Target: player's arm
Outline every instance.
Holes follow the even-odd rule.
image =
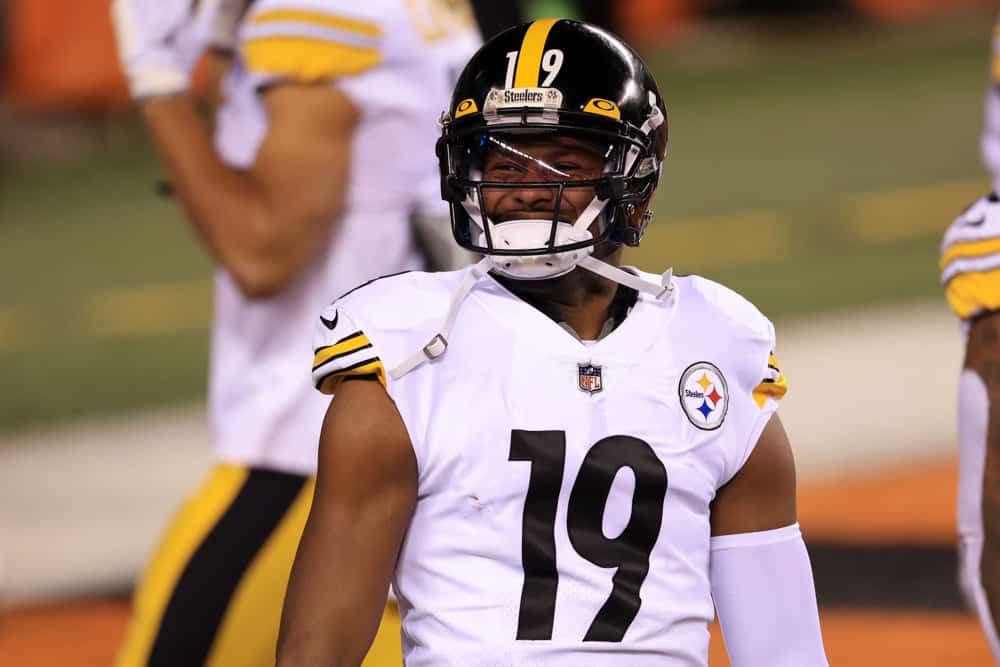
[[[719,489],[711,507],[712,550],[710,570],[712,591],[731,663],[735,667],[815,667],[827,665],[820,630],[816,597],[810,563],[796,518],[794,461],[787,436],[777,415],[772,415],[745,464],[727,484]]]
[[[970,323],[964,367],[976,374],[972,378],[964,374],[960,384],[959,400],[961,417],[960,436],[964,456],[971,457],[981,445],[973,447],[985,437],[985,461],[982,477],[981,505],[982,517],[982,552],[979,571],[979,578],[995,629],[1000,618],[1000,312],[993,311],[975,317]],[[976,589],[974,572],[967,572],[968,578],[974,582],[966,587]],[[996,644],[994,629],[990,644]],[[971,590],[973,600],[978,592]],[[971,527],[961,526],[967,530]]]
[[[959,475],[957,513],[959,563],[958,580],[966,602],[978,617],[995,658],[1000,664],[1000,638],[997,633],[997,621],[1000,614],[1000,469],[1000,353],[1000,292],[997,288],[997,268],[1000,264],[1000,254],[995,251],[1000,236],[999,199],[994,192],[972,204],[956,218],[944,236],[939,264],[946,299],[967,333],[965,356],[958,394]]]
[[[278,84],[261,92],[270,127],[250,170],[242,171],[228,167],[215,152],[209,131],[189,95],[151,98],[142,103],[142,111],[174,189],[191,222],[216,261],[230,273],[243,293],[251,299],[271,296],[296,279],[305,267],[325,246],[334,221],[343,208],[349,167],[350,145],[359,114],[347,95],[328,84]]]
[[[278,666],[316,665],[356,667],[360,665],[377,630],[400,547],[416,502],[417,478],[415,457],[407,433],[393,402],[378,381],[359,379],[341,383],[327,413],[321,433],[318,470],[314,500],[293,567],[283,609],[278,647]]]

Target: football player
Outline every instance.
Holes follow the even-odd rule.
[[[794,465],[789,442],[775,412],[787,386],[773,353],[774,327],[753,305],[719,284],[697,277],[658,276],[619,266],[623,246],[640,243],[668,144],[664,100],[643,61],[621,40],[588,23],[551,19],[513,28],[488,41],[464,69],[445,115],[437,152],[456,241],[486,258],[465,270],[434,274],[413,272],[374,281],[338,299],[321,314],[312,376],[321,392],[335,393],[322,428],[316,495],[289,583],[279,642],[279,665],[358,665],[374,635],[390,580],[400,602],[405,662],[409,667],[543,665],[706,666],[714,599],[733,666],[826,666],[810,564],[796,519]]]
[[[123,69],[187,219],[216,265],[209,399],[216,465],[171,523],[139,586],[119,665],[273,665],[281,606],[293,557],[311,502],[320,428],[326,404],[313,390],[307,368],[313,319],[331,295],[372,277],[421,266],[409,220],[422,191],[418,184],[437,174],[432,153],[438,116],[462,64],[481,42],[466,1],[396,0],[204,0],[192,16],[192,0],[114,0],[113,15]],[[193,64],[208,43],[234,49],[212,131],[202,119],[188,90]],[[397,612],[387,607],[384,640],[374,646],[368,664],[400,664]]]
[[[965,210],[949,227],[942,242],[940,266],[947,301],[960,320],[966,349],[959,385],[959,490],[958,495],[959,583],[967,603],[978,617],[996,661],[1000,664],[1000,640],[997,629],[1000,618],[1000,311],[1000,180],[1000,26],[994,29],[992,83],[987,94],[986,125],[981,144],[984,160],[993,175],[994,191]]]

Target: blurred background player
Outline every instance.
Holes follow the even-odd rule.
[[[787,385],[774,357],[774,327],[750,302],[718,284],[696,276],[675,279],[620,267],[624,247],[640,245],[668,146],[666,108],[655,81],[643,62],[620,39],[587,23],[547,18],[503,32],[474,55],[454,90],[438,145],[443,195],[451,206],[455,241],[487,258],[464,270],[437,274],[414,272],[376,280],[336,300],[320,316],[313,373],[318,389],[334,396],[322,431],[316,496],[290,580],[279,646],[280,666],[358,664],[371,640],[390,579],[401,603],[406,663],[414,667],[515,665],[707,666],[714,598],[732,665],[826,666],[810,563],[796,520],[794,463],[787,437],[775,413]]]
[[[959,383],[959,493],[958,497],[959,583],[968,604],[978,616],[996,661],[1000,664],[1000,640],[997,633],[1000,619],[1000,195],[1000,26],[999,22],[994,29],[991,85],[987,93],[985,128],[981,143],[983,158],[992,175],[994,190],[964,211],[948,229],[942,242],[940,266],[947,300],[958,317],[966,344],[965,360]]]
[[[326,402],[313,390],[307,369],[313,316],[330,297],[377,276],[423,266],[409,221],[423,194],[418,185],[434,174],[433,146],[436,119],[460,67],[479,42],[470,7],[462,0],[448,2],[309,0],[228,0],[201,3],[193,15],[190,0],[115,0],[113,13],[121,61],[132,95],[147,123],[174,192],[198,237],[217,265],[209,397],[217,464],[202,487],[191,496],[168,529],[139,586],[119,665],[272,665],[278,621],[288,573],[312,496],[318,435]],[[193,63],[208,44],[232,49],[213,132],[201,116],[189,91]],[[368,664],[399,664],[398,621],[388,606],[383,641],[374,645]]]

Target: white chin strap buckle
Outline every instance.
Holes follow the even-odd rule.
[[[431,340],[422,350],[427,359],[431,360],[443,355],[448,345],[447,341],[441,333],[437,333]]]

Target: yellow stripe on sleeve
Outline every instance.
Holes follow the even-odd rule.
[[[358,74],[376,67],[381,61],[380,51],[375,49],[302,37],[264,37],[249,40],[242,45],[242,52],[251,72],[283,75],[295,80],[306,82],[314,82],[332,79],[342,76]]]
[[[765,381],[760,383],[753,391],[753,397],[759,408],[763,408],[766,402],[769,397],[779,400],[787,393],[788,385],[785,377],[782,373],[776,381]]]
[[[514,87],[522,88],[539,87],[539,73],[546,40],[552,27],[559,19],[541,19],[533,22],[528,28],[523,39],[518,57],[515,74]]]
[[[942,271],[954,260],[960,258],[967,258],[984,256],[1000,252],[1000,238],[990,238],[982,240],[958,243],[949,246],[939,261],[939,267]]]
[[[945,296],[951,308],[959,318],[966,319],[983,310],[1000,310],[1000,269],[994,269],[989,271],[964,273],[959,274],[950,280],[945,287]]]
[[[370,341],[364,334],[359,332],[331,346],[320,348],[315,355],[313,365],[313,371],[332,359],[349,354],[364,348],[371,347]]]
[[[376,358],[365,364],[339,371],[334,371],[329,375],[325,377],[318,383],[317,387],[321,393],[328,394],[333,394],[342,381],[349,377],[357,377],[375,375],[384,388],[386,388],[386,373],[383,365],[379,359]]]
[[[356,19],[352,19],[316,11],[281,9],[261,12],[253,17],[250,22],[253,26],[272,23],[287,22],[301,23],[346,31],[367,37],[380,37],[382,28],[376,23]]]

